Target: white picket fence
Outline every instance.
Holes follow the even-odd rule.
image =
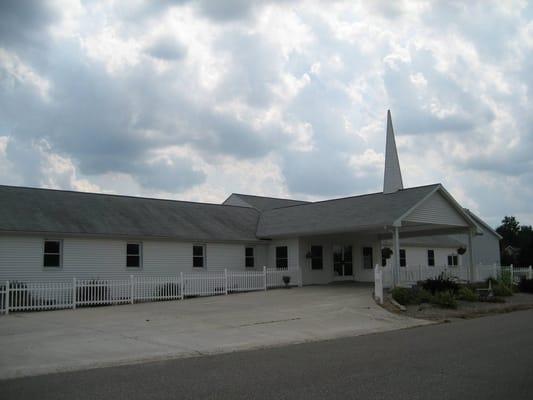
[[[425,280],[431,278],[435,278],[442,274],[445,276],[451,277],[462,280],[467,280],[467,272],[465,267],[455,266],[407,266],[399,268],[399,284],[414,284],[419,281]],[[388,287],[392,286],[393,280],[392,272],[393,274],[392,267],[382,267],[382,279],[384,287]]]
[[[255,291],[286,286],[283,277],[290,277],[289,286],[301,286],[301,272],[299,268],[289,269],[264,268],[260,271],[237,271],[225,270],[221,272],[201,272],[181,273],[177,276],[131,276],[121,279],[77,279],[58,281],[8,281],[0,284],[0,313],[8,313],[14,311],[30,311],[63,309],[90,306],[121,304],[139,302],[183,299],[187,297],[222,295],[235,292]]]
[[[501,274],[508,274],[512,282],[517,283],[519,282],[521,278],[533,279],[533,266],[524,267],[504,266],[494,264],[492,265],[475,265],[476,281],[483,281],[489,278],[497,279],[503,275]]]

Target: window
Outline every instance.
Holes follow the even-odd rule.
[[[196,268],[203,268],[205,265],[205,245],[194,245],[193,248],[193,267]]]
[[[126,265],[127,267],[136,268],[142,267],[141,266],[141,244],[139,243],[127,243],[126,248],[127,246]]]
[[[287,246],[280,246],[276,247],[276,268],[283,269],[287,269],[288,267],[288,250]]]
[[[435,266],[435,261],[434,250],[430,250],[432,249],[428,250],[427,251],[427,260],[428,266]]]
[[[61,252],[62,244],[60,240],[44,240],[43,262],[43,266],[46,267],[57,267],[55,268],[61,267]]]
[[[363,247],[362,251],[363,257],[363,268],[366,269],[372,269],[373,267],[373,251],[372,247]]]
[[[448,256],[448,266],[457,266],[458,264],[458,256],[454,254]]]
[[[400,267],[406,267],[407,264],[406,259],[406,253],[405,249],[400,249],[399,255],[400,261]]]
[[[246,247],[245,250],[245,267],[249,268],[253,268],[254,266],[254,247]]]
[[[311,268],[314,270],[322,270],[323,268],[323,248],[322,246],[314,245],[315,246],[311,246]]]

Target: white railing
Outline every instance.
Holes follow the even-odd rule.
[[[0,313],[8,313],[12,311],[30,311],[62,309],[89,306],[108,305],[152,301],[184,299],[185,297],[221,295],[236,292],[264,290],[277,287],[301,285],[301,271],[297,269],[288,269],[282,270],[263,267],[262,271],[232,271],[227,269],[222,272],[201,272],[181,273],[176,276],[132,276],[121,279],[77,279],[57,281],[30,281],[26,282],[14,281],[7,281],[0,285]],[[290,277],[290,282],[285,284],[284,277]]]

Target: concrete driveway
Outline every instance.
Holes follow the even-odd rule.
[[[184,357],[319,340],[345,336],[352,336],[422,325],[429,323],[390,313],[375,304],[371,297],[371,288],[351,284],[284,289],[175,301],[57,311],[12,314],[0,317],[0,379],[6,378],[178,357]]]

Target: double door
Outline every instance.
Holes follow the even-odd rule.
[[[333,245],[333,264],[334,280],[349,280],[353,279],[353,262],[352,245]]]

